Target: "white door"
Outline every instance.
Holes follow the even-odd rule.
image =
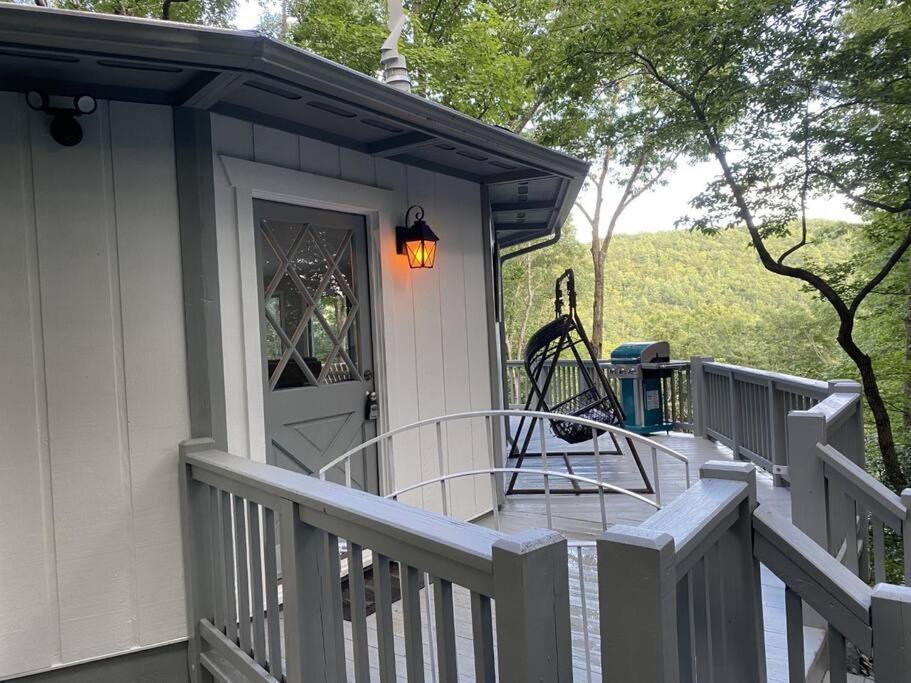
[[[371,415],[370,402],[375,400],[373,348],[371,330],[366,224],[363,216],[257,200],[253,203],[256,226],[258,274],[261,291],[261,318],[267,462],[311,474],[348,449],[376,435],[375,409]],[[352,462],[352,480],[360,488],[377,491],[377,464],[374,450]]]

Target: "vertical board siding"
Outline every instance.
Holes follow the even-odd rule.
[[[175,172],[170,108],[100,103],[97,113],[80,119],[85,135],[81,145],[65,149],[49,138],[47,116],[28,110],[21,95],[2,94],[0,109],[13,126],[0,137],[0,168],[4,205],[2,289],[4,332],[17,337],[0,346],[0,366],[16,370],[0,390],[2,462],[11,469],[0,480],[14,482],[22,494],[14,524],[0,525],[0,547],[19,549],[16,563],[0,572],[0,624],[13,626],[0,629],[0,677],[128,651],[185,636],[177,472],[177,442],[189,435]],[[29,639],[19,647],[16,638]]]
[[[237,235],[248,226],[237,226],[236,198],[218,159],[221,154],[395,190],[400,198],[402,223],[407,206],[417,203],[425,207],[427,220],[440,237],[438,263],[432,271],[411,271],[395,251],[394,232],[389,230],[380,235],[382,300],[376,303],[382,312],[387,384],[385,406],[389,428],[461,410],[489,408],[491,404],[481,198],[479,185],[321,142],[214,114],[212,130],[214,151],[226,392],[228,396],[229,451],[255,459],[264,458],[262,399],[261,368],[244,368],[256,356],[243,346],[246,321],[241,304],[240,279],[241,248]],[[398,436],[392,444],[396,488],[438,475],[434,429]],[[449,471],[459,471],[488,466],[487,444],[483,421],[447,426],[443,439]],[[469,518],[490,509],[490,485],[486,478],[455,480],[451,485],[450,503],[454,514]],[[438,485],[402,496],[402,501],[440,510],[442,502]]]
[[[0,128],[0,206],[4,207],[0,217],[0,377],[4,378],[0,396],[0,547],[4,548],[0,556],[0,677],[32,668],[51,666],[59,649],[56,609],[57,603],[51,516],[49,501],[46,417],[37,263],[29,146],[28,117],[20,95],[0,92],[0,109],[7,123]]]

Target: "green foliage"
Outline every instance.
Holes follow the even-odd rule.
[[[173,2],[170,7],[170,18],[174,21],[228,28],[233,24],[236,8],[236,0],[190,0],[186,2]],[[134,17],[160,19],[162,15],[163,0],[50,0],[49,5],[56,8],[77,10]]]
[[[614,235],[606,271],[604,353],[624,342],[648,339],[668,339],[674,357],[685,358],[697,354],[712,355],[718,360],[822,379],[834,377],[845,365],[845,358],[832,342],[838,322],[829,308],[795,282],[767,272],[759,262],[744,231],[730,231],[713,236],[684,231]],[[592,299],[592,264],[586,255],[589,245],[580,243],[570,234],[554,246],[532,254],[533,279],[540,294],[534,301],[533,321],[523,341],[516,337],[527,299],[520,284],[525,276],[524,260],[509,261],[503,274],[507,332],[513,339],[514,354],[520,354],[527,337],[551,317],[552,278],[568,266],[576,270],[580,312],[585,323],[590,324],[590,303]],[[846,259],[851,253],[855,227],[837,223],[817,222],[810,232],[820,240],[808,246],[805,258]],[[851,238],[839,240],[822,237],[834,232]]]

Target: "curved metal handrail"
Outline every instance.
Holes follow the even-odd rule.
[[[501,492],[497,488],[497,475],[505,473],[536,474],[543,476],[545,504],[549,527],[552,518],[550,481],[552,477],[575,482],[582,482],[596,488],[600,499],[602,529],[607,527],[605,491],[623,494],[660,509],[662,505],[658,452],[666,454],[684,465],[687,489],[691,484],[689,459],[673,449],[646,437],[615,426],[580,417],[549,412],[514,409],[490,409],[477,411],[468,411],[424,419],[395,428],[368,440],[338,456],[318,470],[317,475],[325,480],[329,471],[340,466],[344,467],[345,484],[351,486],[351,457],[375,445],[390,441],[396,436],[426,427],[436,427],[437,453],[439,476],[411,484],[403,489],[394,491],[386,497],[399,496],[406,492],[436,484],[440,485],[443,514],[450,514],[448,484],[452,478],[489,475],[492,500],[496,500]],[[655,502],[628,489],[603,481],[597,438],[605,432],[626,439],[633,448],[637,445],[651,448],[655,496]],[[586,477],[550,469],[547,463],[547,450],[545,446],[544,420],[561,420],[592,428],[596,471],[596,478]],[[539,417],[543,469],[498,467],[494,450],[493,419],[508,419],[514,417]],[[443,455],[443,441],[442,424],[451,422],[484,418],[487,433],[489,468],[453,473],[447,472]],[[384,454],[387,464],[387,474],[394,483],[394,454],[388,451]],[[497,506],[493,505],[494,517],[498,516]],[[555,456],[560,450],[551,449]]]
[[[367,448],[402,433],[423,427],[451,421],[481,417],[532,417],[569,422],[620,435],[625,438],[629,438],[657,449],[688,465],[689,461],[687,457],[649,438],[619,427],[576,416],[549,412],[514,409],[493,409],[489,410],[459,412],[418,421],[395,428],[370,439],[338,456],[320,469],[317,474],[321,475],[340,464],[346,459]]]

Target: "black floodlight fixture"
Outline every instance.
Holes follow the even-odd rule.
[[[50,132],[53,139],[62,146],[71,147],[79,144],[83,138],[83,129],[77,120],[78,116],[92,114],[97,108],[97,101],[90,95],[77,95],[72,98],[72,107],[54,107],[50,105],[48,95],[38,90],[32,90],[27,93],[26,98],[27,103],[32,110],[40,111],[53,117],[50,126]]]

